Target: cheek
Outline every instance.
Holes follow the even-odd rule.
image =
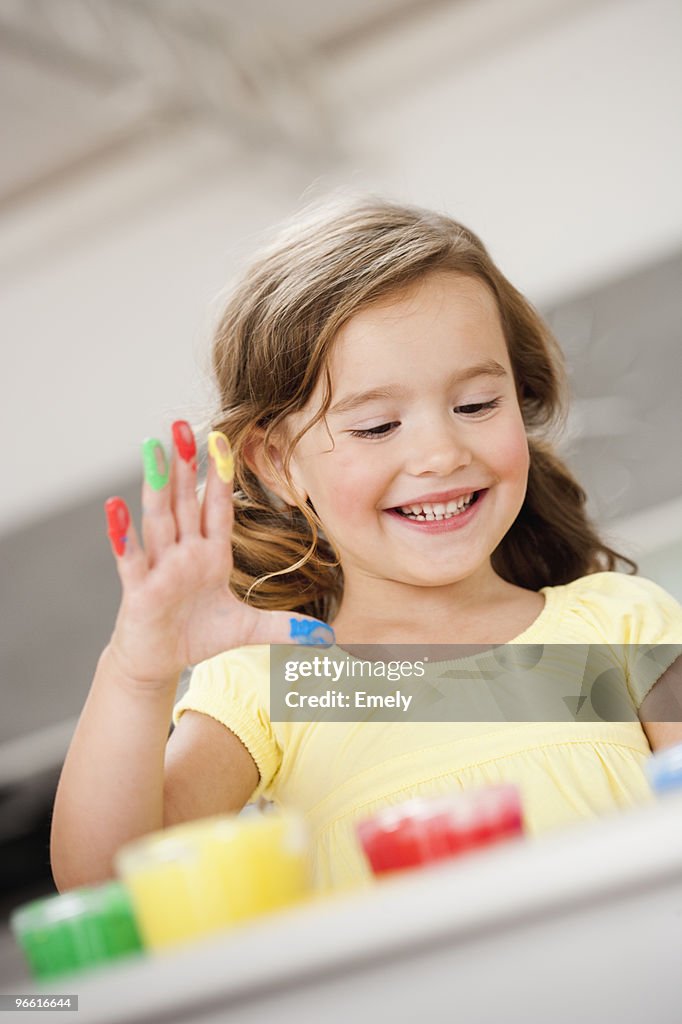
[[[510,481],[517,480],[525,486],[529,468],[530,460],[527,437],[522,423],[506,430],[497,437],[494,452],[494,464],[500,478]]]
[[[382,492],[382,486],[377,468],[372,459],[359,457],[355,454],[343,452],[333,458],[325,468],[324,477],[324,489],[329,513],[333,517],[349,523],[365,514],[368,504],[373,506]]]

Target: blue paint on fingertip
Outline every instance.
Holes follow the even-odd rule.
[[[290,618],[290,639],[302,645],[331,647],[335,644],[335,635],[333,629],[322,621],[309,619],[305,620]]]

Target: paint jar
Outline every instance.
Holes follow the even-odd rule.
[[[379,875],[455,857],[523,834],[522,810],[518,789],[512,785],[492,785],[432,798],[417,798],[396,806],[386,808],[356,825],[356,833],[374,874]]]
[[[682,792],[682,744],[677,744],[671,747],[661,750],[651,755],[645,765],[646,776],[652,789],[659,795],[671,792]]]
[[[174,826],[128,844],[114,857],[117,873],[129,890],[145,946],[157,949],[183,942],[232,926],[240,922],[306,899],[310,889],[307,835],[302,818],[292,813],[271,812],[266,814],[220,816]]]
[[[18,944],[24,953],[32,976],[37,979],[48,979],[104,964],[142,950],[142,943],[128,892],[118,881],[112,881],[99,886],[81,888],[59,895],[35,900],[16,909],[10,917],[10,927]]]

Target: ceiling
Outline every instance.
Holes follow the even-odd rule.
[[[343,4],[313,3],[308,0],[254,0],[250,3],[214,0],[4,0],[0,8],[0,122],[6,135],[0,174],[0,212],[56,186],[71,175],[96,167],[120,149],[203,122],[250,147],[278,145],[304,160],[314,153],[333,153],[337,122],[344,108],[374,100],[387,90],[409,89],[410,75],[423,75],[439,65],[473,57],[504,37],[585,5],[586,0],[418,0],[344,0]]]

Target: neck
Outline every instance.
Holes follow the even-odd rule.
[[[362,594],[357,593],[357,589],[347,583],[338,613],[331,624],[339,643],[427,643],[468,642],[468,637],[490,631],[492,610],[530,593],[503,580],[489,566],[489,571],[443,587],[427,587],[413,586],[388,580],[363,580]]]

